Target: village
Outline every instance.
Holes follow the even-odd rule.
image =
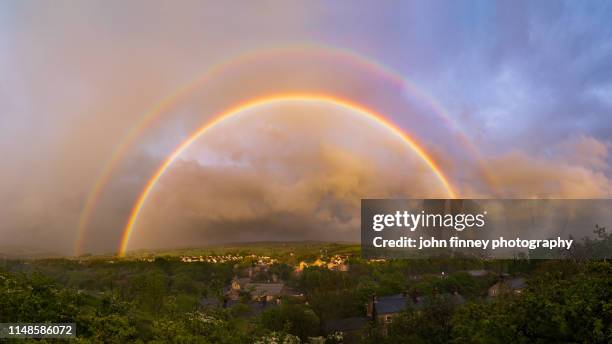
[[[124,313],[126,319],[143,314],[167,314],[169,322],[175,322],[177,317],[185,317],[187,324],[199,324],[200,330],[185,327],[186,333],[217,338],[225,338],[230,327],[233,334],[274,337],[292,335],[300,338],[300,343],[347,343],[411,342],[409,335],[415,331],[426,331],[427,335],[439,333],[452,321],[464,321],[466,316],[479,321],[481,313],[472,311],[497,306],[533,302],[533,290],[540,285],[547,288],[548,284],[537,284],[539,278],[548,276],[560,266],[568,266],[567,261],[555,262],[535,260],[519,256],[513,259],[499,260],[476,257],[443,256],[417,259],[367,259],[356,246],[324,243],[304,243],[292,244],[277,244],[219,247],[170,251],[144,251],[126,258],[108,257],[81,257],[74,259],[7,261],[4,268],[15,271],[14,280],[22,273],[36,277],[39,272],[54,277],[58,283],[67,285],[90,304],[103,306],[109,303],[131,308],[133,313]],[[420,324],[428,324],[423,330]]]
[[[274,266],[281,263],[279,259],[266,256],[225,254],[221,255],[183,256],[179,259],[185,263],[194,263],[203,262],[215,264],[235,263],[235,274],[230,283],[225,287],[220,295],[210,296],[201,299],[200,306],[202,310],[219,309],[240,309],[241,316],[249,318],[254,317],[269,309],[276,307],[284,303],[299,303],[308,305],[308,298],[286,278],[284,279],[272,271]],[[420,295],[415,292],[406,291],[401,293],[389,295],[372,295],[363,305],[363,311],[360,316],[332,319],[325,322],[324,328],[327,333],[341,333],[346,343],[350,343],[352,338],[357,339],[368,326],[375,324],[384,337],[387,333],[387,328],[398,315],[409,308],[418,310],[428,307],[432,301],[428,295]],[[501,274],[484,269],[458,271],[476,279],[490,279],[495,275],[494,282],[488,288],[483,296],[484,299],[492,299],[506,293],[519,295],[527,285],[524,277],[513,277],[506,273]],[[328,256],[322,255],[313,260],[302,260],[291,266],[291,273],[289,279],[297,279],[306,269],[315,268],[344,273],[351,271],[351,255],[335,255]],[[441,292],[439,297],[454,306],[461,306],[467,299],[456,290],[449,292]],[[450,275],[445,272],[425,274],[412,274],[405,277],[408,281],[417,282],[426,278],[436,278],[442,280]],[[367,264],[386,264],[386,259],[369,259]]]

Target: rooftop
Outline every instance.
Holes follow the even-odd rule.
[[[252,295],[257,296],[265,296],[263,295],[272,296],[280,295],[282,288],[283,290],[284,283],[247,283],[244,288],[247,291],[251,292]]]
[[[404,296],[401,294],[396,295],[380,297],[377,300],[376,306],[376,310],[379,315],[387,314],[391,314],[400,312],[406,308],[408,297]]]

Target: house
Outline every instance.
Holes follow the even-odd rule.
[[[410,298],[403,294],[398,294],[396,295],[380,297],[373,296],[367,307],[367,316],[380,325],[381,331],[383,336],[387,336],[387,329],[393,318],[400,314],[407,306]]]
[[[250,278],[238,278],[235,276],[232,280],[231,287],[232,289],[239,290],[243,290],[246,285],[247,284],[251,281]]]
[[[318,259],[309,266],[320,267],[326,267],[328,263],[319,258],[316,258]]]
[[[432,299],[427,296],[414,296],[410,297],[405,294],[398,294],[390,296],[380,297],[373,296],[372,301],[369,302],[367,308],[367,316],[371,319],[377,322],[380,326],[383,335],[384,337],[387,333],[388,324],[392,322],[393,318],[397,316],[408,307],[418,310],[430,306],[432,303]],[[465,303],[465,298],[456,292],[452,294],[441,294],[436,297],[442,298],[443,302],[449,302],[455,305],[459,305]]]
[[[246,290],[245,289],[246,285],[250,282],[250,278],[239,278],[235,276],[234,277],[231,283],[229,288],[227,289],[225,295],[226,293],[227,298],[231,300],[237,300],[240,298],[240,294],[245,292]]]
[[[310,267],[315,267],[326,268],[332,270],[340,271],[345,272],[350,270],[349,266],[347,262],[349,256],[333,255],[335,256],[330,257],[328,262],[318,257],[313,263],[309,263],[302,261],[295,267],[294,272],[297,274],[301,273],[305,268]]]
[[[264,299],[267,301],[271,301],[276,298],[280,296],[283,289],[284,285],[283,283],[247,283],[245,286],[244,291],[250,292],[253,300],[259,300]]]
[[[329,258],[331,259],[327,265],[327,268],[333,270],[347,272],[345,271],[349,271],[349,266],[347,262],[349,257],[350,256],[335,255]]]
[[[368,303],[367,316],[381,323],[389,323],[391,319],[405,309],[410,299],[405,294],[398,294],[396,295],[380,297],[373,296],[372,300]]]
[[[305,261],[301,261],[296,267],[294,270],[294,271],[296,274],[300,274],[304,269],[308,267],[308,265]]]
[[[512,278],[505,280],[500,281],[489,288],[488,293],[488,297],[495,297],[501,294],[506,293],[521,294],[526,287],[526,281],[524,277],[515,277],[517,278]]]
[[[286,285],[282,288],[280,295],[283,296],[295,298],[303,298],[304,296],[305,295],[301,292],[290,287]]]

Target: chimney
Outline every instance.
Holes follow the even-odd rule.
[[[373,294],[370,302],[368,303],[367,308],[367,316],[371,318],[371,320],[375,320],[377,316],[377,312],[376,308],[377,300],[376,294]]]

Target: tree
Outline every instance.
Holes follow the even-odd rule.
[[[166,291],[167,279],[164,273],[156,271],[140,274],[132,281],[132,290],[131,294],[133,295],[136,302],[142,307],[146,308],[146,310],[154,314],[159,315],[164,304],[164,299],[166,296]]]
[[[598,343],[609,343],[612,337],[612,265],[608,262],[590,262],[580,267],[580,272],[570,275],[566,274],[561,267],[575,264],[568,261],[555,262],[559,269],[554,269],[547,263],[546,270],[535,274],[529,282],[528,289],[520,295],[510,295],[498,298],[491,302],[472,304],[459,310],[453,317],[453,340],[458,343],[559,343],[563,342]]]
[[[387,341],[390,343],[448,343],[451,337],[451,321],[455,306],[448,298],[438,295],[430,295],[427,299],[427,303],[425,307],[417,309],[410,307],[398,316],[394,318],[388,329],[388,336]]]
[[[316,336],[319,332],[319,319],[312,309],[304,305],[296,304],[282,304],[281,306],[270,309],[264,312],[260,317],[260,322],[263,327],[273,331],[284,331],[297,336],[304,340],[311,336]]]

